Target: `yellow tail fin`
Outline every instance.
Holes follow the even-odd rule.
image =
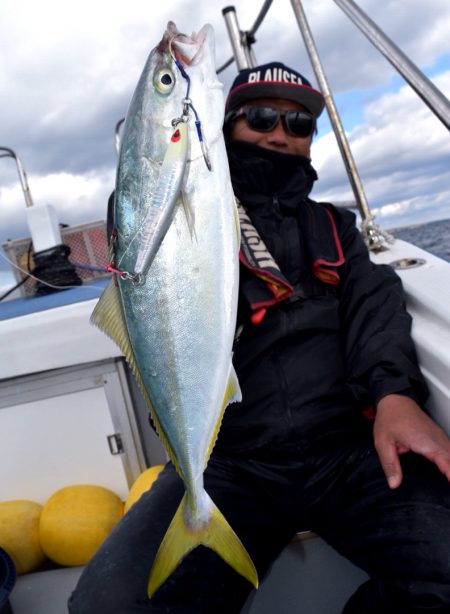
[[[150,574],[148,585],[148,594],[150,598],[169,576],[187,554],[197,546],[201,544],[211,548],[216,552],[231,566],[257,588],[259,583],[256,569],[248,553],[236,534],[220,511],[211,500],[212,512],[208,524],[197,530],[190,528],[185,521],[183,511],[186,500],[185,494],[162,541],[154,561]]]

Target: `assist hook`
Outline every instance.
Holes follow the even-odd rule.
[[[172,44],[175,39],[180,36],[185,36],[181,34],[177,34],[170,39],[169,46],[169,51],[175,64],[178,68],[183,78],[186,80],[187,84],[186,97],[182,100],[183,108],[181,117],[172,119],[172,124],[174,127],[181,122],[187,122],[189,119],[189,115],[190,109],[194,113],[195,119],[195,124],[200,145],[205,163],[209,171],[212,171],[212,167],[208,150],[204,140],[200,118],[189,96],[190,94],[191,80],[181,62],[176,58],[172,48]]]

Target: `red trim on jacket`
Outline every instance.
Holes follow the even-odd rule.
[[[337,259],[333,261],[322,258],[314,260],[312,264],[314,275],[321,281],[335,285],[339,284],[340,278],[339,273],[332,268],[328,268],[342,265],[345,261],[345,259],[333,215],[328,209],[325,209],[331,223],[332,233],[338,255]]]

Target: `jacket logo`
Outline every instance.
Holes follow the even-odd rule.
[[[249,261],[253,261],[259,268],[272,267],[275,265],[272,257],[266,247],[256,230],[250,222],[245,221],[241,219],[241,223],[240,221],[243,248],[247,248],[246,254]]]
[[[270,306],[281,300],[293,294],[293,287],[283,275],[251,221],[241,203],[236,199],[241,230],[241,243],[240,260],[247,268],[253,272],[258,280],[256,294],[254,284],[244,284],[243,294],[250,292],[249,302],[252,309]]]

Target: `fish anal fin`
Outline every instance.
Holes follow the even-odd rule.
[[[227,405],[233,402],[238,402],[242,401],[242,395],[239,384],[238,377],[232,364],[230,370],[228,381],[223,402],[223,412]]]
[[[185,494],[162,541],[154,561],[150,574],[147,588],[149,598],[160,587],[189,552],[199,545],[203,545],[212,549],[240,574],[246,578],[256,587],[258,586],[258,576],[254,565],[248,553],[236,534],[220,511],[205,492],[204,496],[208,497],[211,507],[211,514],[209,522],[199,524],[198,528],[189,527],[185,521],[184,510],[187,498]]]
[[[205,468],[211,454],[219,432],[225,410],[228,405],[233,402],[239,402],[242,400],[242,396],[236,372],[232,364],[230,364],[230,370],[226,388],[222,404],[222,408],[214,429],[211,435],[211,437],[205,456]]]
[[[235,197],[233,200],[233,207],[234,217],[236,236],[237,244],[240,250],[241,240],[241,230],[239,216],[237,203]]]

